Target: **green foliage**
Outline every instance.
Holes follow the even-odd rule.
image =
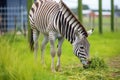
[[[90,9],[88,5],[81,5],[83,6],[83,10],[89,10]]]
[[[104,60],[98,57],[93,57],[91,60],[90,68],[93,69],[103,69],[107,68],[107,65]]]

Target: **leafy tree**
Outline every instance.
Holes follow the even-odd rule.
[[[83,5],[83,10],[89,10],[90,9],[88,5]]]

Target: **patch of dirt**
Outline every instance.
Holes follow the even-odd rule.
[[[116,56],[112,58],[111,57],[108,63],[111,69],[111,76],[117,79],[120,79],[120,55],[118,56]]]
[[[113,57],[112,60],[111,58],[109,64],[111,67],[120,69],[120,56],[115,56],[117,57]]]

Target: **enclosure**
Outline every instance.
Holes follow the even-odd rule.
[[[18,29],[14,28],[14,26],[21,24],[24,25],[23,22],[21,23],[21,19],[18,20],[20,20],[18,23],[14,23],[14,19],[15,19],[13,16],[13,21],[10,23],[13,23],[13,29],[12,31],[4,32],[0,34],[0,80],[120,80],[120,46],[119,48],[120,42],[120,16],[117,15],[116,17],[114,14],[114,32],[111,32],[111,15],[103,15],[102,18],[102,34],[99,33],[99,19],[98,15],[92,16],[90,17],[89,13],[88,15],[84,15],[82,19],[83,19],[82,22],[86,30],[87,29],[88,30],[94,27],[94,31],[93,34],[88,37],[88,41],[90,42],[90,58],[99,58],[105,61],[105,65],[108,67],[100,67],[95,69],[91,68],[87,69],[83,69],[81,62],[79,60],[73,53],[72,45],[66,40],[64,42],[62,48],[61,64],[61,68],[62,70],[60,72],[52,73],[50,67],[51,62],[50,49],[50,44],[47,44],[45,51],[45,65],[42,65],[40,55],[41,55],[40,50],[41,43],[43,38],[43,35],[40,36],[39,41],[39,49],[37,59],[35,62],[34,57],[34,56],[33,52],[30,51],[28,41],[28,36],[25,36],[22,30],[23,28],[23,26]],[[117,10],[118,14],[120,12],[119,7]],[[57,57],[55,57],[55,62],[57,62]],[[19,32],[20,32],[20,34],[16,34]],[[57,45],[57,40],[56,42],[56,47]]]

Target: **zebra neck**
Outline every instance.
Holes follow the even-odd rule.
[[[59,12],[59,22],[58,20],[59,26],[58,27],[60,34],[66,38],[71,44],[75,41],[75,31],[76,27],[73,25],[78,24],[70,19],[73,18],[73,16],[70,17],[72,18],[68,17],[65,17],[63,13],[62,15],[62,12]]]
[[[79,36],[80,35],[87,37],[88,36],[87,32],[83,26],[71,11],[64,3],[65,2],[60,2],[61,7],[59,13],[59,32],[63,35],[64,35],[67,40],[71,43],[73,43],[75,40],[76,32]]]
[[[66,38],[70,43],[73,43],[75,40],[76,33],[80,35],[85,36],[87,37],[87,33],[85,29],[82,25],[78,20],[69,10],[65,9],[66,10],[60,10],[56,16],[55,23],[57,24],[54,26],[57,26],[57,28],[60,34]]]
[[[65,15],[64,13],[63,15],[61,11],[59,14],[59,30],[60,34],[61,34],[72,44],[75,40],[77,34],[83,36],[87,36],[87,35],[84,28],[83,27],[80,23],[73,15],[69,14]]]

